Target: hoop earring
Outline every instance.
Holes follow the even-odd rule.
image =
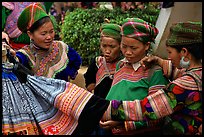
[[[190,65],[190,60],[188,61],[184,61],[184,57],[183,55],[180,61],[180,67],[184,68],[188,68]]]

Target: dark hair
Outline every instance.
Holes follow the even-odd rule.
[[[29,31],[32,33],[35,31],[45,23],[48,22],[52,22],[52,21],[49,16],[45,16],[47,17],[44,17],[37,21],[30,27]]]
[[[183,49],[181,48],[186,48],[188,51],[189,52],[198,60],[202,59],[202,43],[197,43],[195,44],[181,45],[177,46],[173,45],[175,46],[169,46],[173,48],[174,48],[179,52]]]

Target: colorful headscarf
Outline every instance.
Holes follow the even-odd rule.
[[[35,22],[44,17],[49,16],[46,12],[45,8],[42,4],[36,3],[32,3],[34,4],[31,4],[24,9],[18,19],[17,25],[20,31],[21,30],[23,32],[24,32],[30,28]]]
[[[101,28],[101,36],[107,36],[115,39],[120,42],[121,40],[121,36],[120,31],[121,33],[121,28],[119,25],[115,24],[112,24],[106,23],[102,25]]]
[[[202,43],[202,23],[198,22],[184,22],[186,23],[178,22],[180,23],[173,24],[170,29],[170,33],[167,39],[166,44],[166,45],[170,46],[183,45],[187,45],[191,44]]]
[[[129,38],[134,38],[144,43],[151,42],[155,42],[155,39],[157,35],[159,32],[157,28],[151,24],[141,19],[137,18],[128,18],[124,20],[122,24],[123,24],[122,26],[122,30],[121,32],[122,36],[131,37]]]

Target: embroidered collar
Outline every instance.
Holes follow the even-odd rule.
[[[131,64],[134,70],[135,71],[139,70],[138,69],[141,65],[139,61],[133,64]],[[121,60],[124,62],[129,63],[127,59],[125,58]]]

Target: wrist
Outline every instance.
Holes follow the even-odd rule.
[[[163,59],[157,56],[156,57],[156,63],[160,66],[162,67],[163,61]]]

